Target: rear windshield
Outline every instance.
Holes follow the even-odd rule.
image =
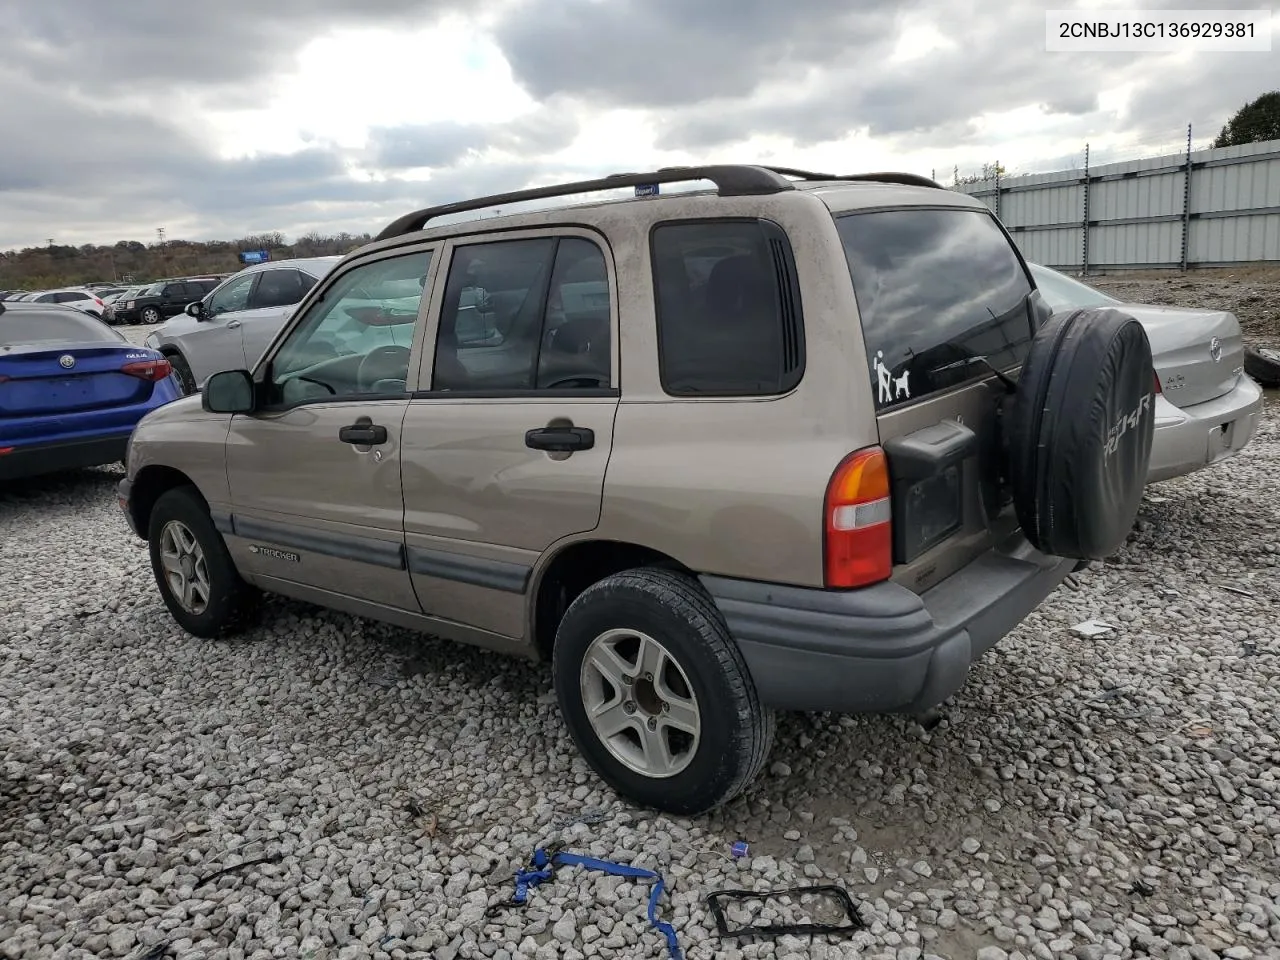
[[[1085,284],[1044,266],[1028,263],[1037,288],[1052,311],[1059,312],[1073,309],[1116,306],[1121,302]]]
[[[66,314],[61,310],[6,310],[0,317],[0,346],[50,342],[84,343],[89,342],[123,342],[125,338],[112,328],[94,318],[68,307]]]
[[[1013,247],[991,215],[975,210],[912,208],[840,215],[835,219],[855,290],[867,352],[868,370],[878,409],[898,407],[991,373],[981,358],[1002,370],[1022,364],[1034,333],[1027,297],[1033,288]]]

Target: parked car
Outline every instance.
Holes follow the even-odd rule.
[[[716,166],[630,174],[419,210],[398,219],[318,282],[252,368],[216,372],[201,392],[147,415],[135,431],[119,499],[133,531],[147,539],[159,593],[178,625],[209,638],[244,628],[263,589],[499,651],[549,659],[562,715],[581,752],[604,781],[637,803],[689,815],[732,798],[766,763],[777,710],[920,713],[942,703],[964,684],[972,662],[1041,602],[1082,560],[1110,555],[1126,541],[1142,497],[1154,423],[1153,366],[1143,325],[1110,308],[1050,315],[1009,235],[982,202],[906,173],[839,178],[752,166]],[[716,189],[512,212],[510,204],[699,179]],[[434,227],[434,218],[502,205],[502,215]]]
[[[147,284],[128,288],[119,294],[104,300],[105,307],[103,319],[110,324],[115,325],[122,322],[117,315],[117,311],[123,311],[123,305],[130,300],[135,300],[141,293],[149,288],[150,284]]]
[[[1112,306],[1141,321],[1150,339],[1156,375],[1156,424],[1147,482],[1155,482],[1185,475],[1238,454],[1253,439],[1261,419],[1262,391],[1245,372],[1245,353],[1240,325],[1233,313],[1212,309],[1191,309],[1124,302],[1050,268],[1034,263],[1028,264],[1041,294],[1054,311]]]
[[[169,358],[184,393],[194,394],[208,377],[218,371],[252,366],[305,294],[341,260],[339,256],[274,261],[248,267],[218,285],[203,300],[190,303],[183,314],[175,317],[147,337],[146,344]]]
[[[117,300],[114,312],[115,323],[154,325],[181,313],[189,303],[200,300],[217,285],[218,281],[210,277],[159,280],[149,285],[140,292],[125,300]]]
[[[1244,358],[1244,368],[1246,373],[1262,386],[1271,389],[1280,387],[1280,349],[1264,346],[1260,347],[1246,346]]]
[[[92,292],[81,288],[66,288],[42,292],[29,298],[29,302],[44,303],[57,303],[66,305],[83,311],[99,318],[103,317],[104,305],[101,299]]]
[[[167,361],[155,351],[128,343],[118,332],[94,317],[66,305],[0,302],[0,481],[66,469],[123,462],[130,433],[143,415],[180,396]]]

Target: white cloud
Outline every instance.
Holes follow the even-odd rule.
[[[949,178],[953,164],[968,173],[993,160],[1022,173],[1081,154],[1086,141],[1096,162],[1177,148],[1190,121],[1199,146],[1276,75],[1280,54],[1087,55],[1044,52],[1044,7],[1012,0],[995,15],[976,0],[792,0],[786,5],[728,0],[369,0],[361,6],[335,0],[280,0],[252,15],[249,0],[223,0],[241,13],[166,0],[133,0],[114,15],[102,0],[42,0],[0,8],[0,30],[9,45],[0,65],[0,128],[24,134],[8,143],[0,170],[0,248],[57,238],[79,242],[151,237],[155,224],[194,239],[241,235],[252,230],[375,230],[402,208],[543,182],[682,163],[756,161],[838,172],[897,169]]]

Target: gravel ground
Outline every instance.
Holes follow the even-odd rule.
[[[1133,538],[1118,555],[1069,581],[982,662],[939,726],[927,732],[906,718],[784,717],[768,774],[728,808],[691,822],[633,809],[601,788],[574,751],[557,715],[546,670],[286,601],[272,603],[261,627],[231,642],[200,642],[178,632],[157,597],[143,549],[130,539],[113,501],[116,471],[92,470],[0,491],[0,953],[7,958],[139,957],[165,943],[174,957],[662,958],[665,944],[643,919],[648,886],[569,869],[532,893],[529,908],[486,920],[486,907],[511,894],[510,876],[537,844],[561,838],[574,850],[661,870],[671,887],[663,906],[689,958],[886,958],[1280,958],[1280,640],[1275,532],[1280,526],[1280,402],[1272,398],[1261,433],[1240,458],[1198,475],[1152,487]],[[702,898],[718,888],[771,889],[836,881],[853,895],[867,929],[848,937],[720,942]],[[1078,640],[1068,628],[1091,617],[1116,625],[1114,636]],[[736,840],[751,844],[747,859],[728,856]]]

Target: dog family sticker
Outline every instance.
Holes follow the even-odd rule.
[[[897,399],[910,399],[909,380],[909,370],[904,370],[899,377],[894,378],[883,362],[883,351],[877,351],[876,358],[873,364],[873,369],[877,378],[879,403],[883,404],[891,402]]]

